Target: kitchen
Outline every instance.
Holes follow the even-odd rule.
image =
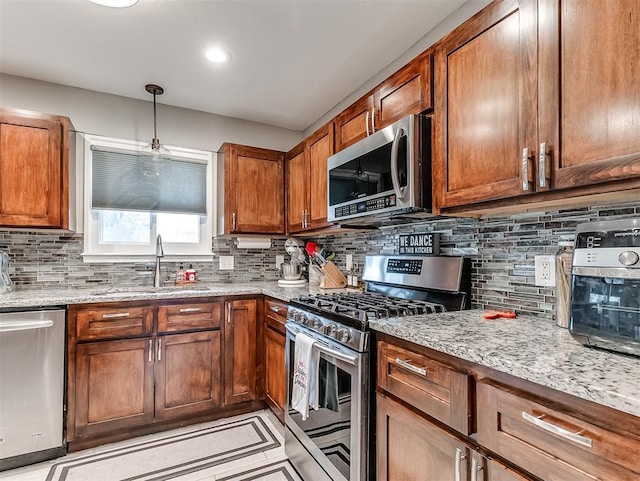
[[[466,214],[464,201],[474,203],[469,216],[418,219],[409,225],[384,225],[377,230],[340,233],[311,231],[311,237],[336,254],[335,262],[345,273],[347,253],[360,266],[364,266],[367,254],[397,254],[399,236],[414,233],[434,232],[439,234],[441,255],[466,256],[472,259],[472,277],[471,294],[473,307],[512,310],[529,322],[528,314],[543,322],[532,320],[530,325],[543,326],[552,336],[555,332],[555,289],[534,286],[534,256],[539,255],[554,255],[561,240],[574,240],[577,225],[585,222],[635,218],[640,214],[640,207],[634,181],[638,169],[636,136],[626,135],[622,140],[617,137],[618,131],[624,133],[633,128],[633,119],[637,119],[637,97],[629,96],[626,111],[624,103],[615,105],[620,118],[608,142],[633,149],[621,154],[629,154],[617,160],[623,171],[598,190],[599,183],[588,185],[588,175],[580,172],[576,160],[570,156],[580,149],[568,144],[567,165],[549,178],[544,175],[540,178],[532,172],[521,174],[520,166],[542,172],[541,166],[548,165],[550,156],[543,155],[539,164],[536,131],[530,124],[539,117],[541,131],[554,122],[548,116],[554,112],[541,99],[554,95],[552,89],[540,79],[538,87],[538,112],[531,113],[525,106],[521,108],[521,129],[515,134],[523,136],[521,145],[529,145],[535,162],[528,160],[511,171],[513,166],[499,166],[501,183],[491,186],[484,173],[457,173],[455,164],[450,165],[449,191],[444,190],[443,173],[434,170],[434,197],[445,214]],[[31,303],[35,293],[39,297],[55,290],[78,290],[70,298],[69,304],[83,303],[81,288],[87,288],[92,292],[108,292],[111,288],[152,286],[154,256],[152,248],[143,262],[105,263],[85,263],[82,256],[86,248],[81,230],[50,233],[27,231],[4,230],[0,232],[0,248],[8,253],[11,261],[11,275],[16,285],[16,292],[31,292]],[[216,152],[223,142],[235,142],[285,152],[285,162],[292,166],[308,145],[318,145],[307,141],[332,118],[341,120],[347,117],[341,113],[363,94],[382,82],[394,72],[483,7],[488,2],[469,2],[427,39],[427,43],[380,77],[375,79],[341,106],[328,113],[302,133],[298,131],[209,117],[202,113],[162,105],[163,97],[159,97],[158,123],[163,143]],[[119,138],[146,140],[151,124],[150,98],[139,85],[144,101],[134,100],[3,74],[0,80],[0,105],[67,115],[79,131]],[[198,286],[215,285],[218,293],[224,297],[224,285],[250,285],[245,295],[270,294],[259,282],[274,283],[279,276],[275,257],[283,254],[286,237],[283,232],[272,237],[272,246],[266,249],[244,248],[235,245],[233,237],[214,237],[213,254],[208,261],[197,260],[192,263],[198,274]],[[515,17],[507,14],[514,9],[514,2],[498,2],[474,23],[461,30],[459,36],[447,36],[444,47],[436,52],[434,61],[434,111],[436,125],[443,120],[437,116],[449,108],[449,128],[454,132],[452,124],[457,113],[445,104],[437,87],[447,81],[442,70],[442,55],[459,51],[459,43],[475,37],[472,29],[483,22],[490,26],[492,19]],[[497,456],[545,480],[545,475],[537,472],[494,447],[479,443],[462,431],[464,440]],[[621,400],[632,396],[638,379],[632,373],[615,387]],[[306,222],[315,225],[317,218],[299,220],[289,213],[286,217],[289,233],[306,235],[301,224]],[[623,418],[630,432],[626,436],[637,441],[637,411],[632,408],[618,408],[633,416]],[[167,258],[162,264],[165,288],[172,284],[170,276],[179,268],[179,259]],[[588,420],[590,411],[601,405],[577,400],[574,413]],[[452,137],[447,140],[461,150],[450,150],[450,155],[471,156],[463,144]],[[632,367],[637,360],[609,353],[606,362],[614,364],[628,362]],[[518,79],[531,72],[513,72],[513,65],[490,57]],[[232,257],[234,264],[233,270],[221,269],[218,257]],[[598,386],[592,390],[582,387],[585,398],[599,401]],[[538,15],[543,16],[554,2],[537,2]],[[549,68],[550,59],[540,54],[536,59],[539,69]],[[437,157],[443,129],[437,131],[433,146]],[[521,2],[522,14],[529,15],[534,2]],[[453,365],[464,372],[479,376],[474,367]],[[566,199],[567,185],[580,185],[572,191],[574,199]],[[211,131],[218,132],[211,146],[201,139],[211,137]],[[336,128],[333,139],[338,144],[340,123],[332,123]],[[560,189],[547,193],[549,179]],[[508,151],[520,154],[521,148],[509,144]],[[637,81],[621,72],[620,76],[637,86]],[[512,93],[513,85],[504,84],[501,91]],[[86,221],[80,208],[76,225]],[[635,9],[622,2],[610,3],[624,5],[636,16]],[[505,20],[507,33],[512,33],[510,20]],[[542,44],[552,37],[541,35],[538,41]],[[586,88],[582,77],[577,77],[577,85]],[[508,112],[510,116],[504,121],[507,126],[513,119],[513,112]],[[464,477],[471,468],[471,462],[466,461]],[[474,65],[466,74],[483,70]],[[605,410],[604,414],[613,418],[618,413]],[[104,116],[94,115],[97,108],[104,110]],[[597,473],[595,479],[614,479]],[[129,119],[121,122],[110,122],[109,118]],[[526,392],[532,386],[516,385]],[[149,336],[154,344],[161,336]],[[558,403],[564,407],[568,401],[561,398]],[[492,176],[491,166],[482,165]],[[459,65],[452,56],[452,68]],[[478,145],[478,150],[487,149],[487,145]],[[548,28],[541,20],[539,29]],[[504,53],[497,48],[494,57]],[[525,195],[528,189],[540,191]],[[556,141],[548,141],[550,145],[561,145]],[[637,467],[625,465],[637,473]],[[313,204],[302,209],[314,210]],[[481,85],[477,83],[478,91],[484,92]],[[540,397],[554,394],[545,391]],[[572,425],[572,420],[564,420],[565,424]],[[563,97],[569,97],[565,86]],[[604,85],[601,78],[595,85]],[[608,52],[603,39],[603,51]],[[509,55],[519,55],[511,49]],[[487,214],[477,219],[477,213]],[[469,179],[479,181],[475,186]],[[572,103],[562,106],[571,109]],[[131,300],[122,295],[122,301]],[[75,192],[79,199],[83,193]],[[163,308],[154,304],[153,309]],[[604,175],[597,171],[594,176]],[[452,84],[450,92],[457,86]],[[589,155],[577,153],[591,159]]]

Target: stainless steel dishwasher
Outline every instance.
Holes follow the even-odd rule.
[[[63,437],[64,350],[65,342],[65,311],[60,309],[0,313],[0,471],[53,458],[65,454],[66,448]]]

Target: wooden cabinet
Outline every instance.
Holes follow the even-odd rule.
[[[598,0],[504,0],[495,2],[444,38],[436,49],[436,154],[434,158],[435,208],[441,211],[463,211],[459,206],[469,206],[473,209],[514,206],[513,198],[518,197],[520,203],[553,202],[567,204],[567,196],[576,198],[589,194],[604,194],[640,186],[640,138],[635,134],[640,117],[637,106],[640,102],[640,78],[630,67],[640,52],[639,12],[633,1],[611,2],[604,9]],[[605,54],[615,50],[617,55]]]
[[[222,302],[184,301],[149,301],[70,306],[68,317],[68,397],[67,437],[72,450],[99,444],[105,439],[124,439],[131,433],[151,432],[150,425],[173,420],[186,420],[189,416],[202,415],[221,406],[222,379],[220,326]]]
[[[340,151],[373,133],[408,115],[417,113],[432,108],[432,53],[429,49],[423,53],[399,70],[369,93],[346,109],[334,119],[335,131],[335,152]]]
[[[27,227],[69,229],[69,137],[72,127],[69,118],[58,116],[5,108],[0,108],[0,226],[9,227]]]
[[[436,102],[435,111],[437,139],[434,167],[434,183],[438,206],[449,207],[532,192],[532,158],[535,154],[537,97],[535,84],[536,34],[534,0],[509,0],[494,3],[443,39],[436,51]]]
[[[315,229],[328,226],[327,220],[327,160],[334,152],[334,125],[330,123],[321,128],[286,154],[286,177],[287,233],[295,233],[310,229]]]
[[[551,170],[549,183],[554,190],[640,177],[640,137],[638,133],[640,122],[640,76],[634,67],[640,55],[640,10],[637,2],[630,0],[603,3],[598,0],[540,0],[538,4],[539,32],[539,114],[540,124],[538,156],[541,152],[540,145],[545,144],[546,163]],[[603,191],[616,187],[602,187]]]
[[[157,338],[156,362],[155,415],[156,419],[167,419],[207,411],[220,406],[221,383],[220,370],[220,331],[211,331],[161,336]]]
[[[284,234],[284,152],[226,143],[221,147],[222,158],[219,164],[219,175],[223,188],[219,190],[219,202],[223,209],[224,222],[221,234]]]
[[[419,353],[381,341],[378,345],[378,386],[431,416],[465,434],[471,434],[472,410],[470,395],[470,376],[456,371],[442,364]]]
[[[629,434],[621,434],[601,427],[601,423],[568,414],[569,409],[550,403],[524,392],[520,392],[488,382],[477,384],[478,402],[478,442],[489,449],[542,479],[600,480],[628,481],[640,479],[640,461],[637,455],[640,450],[640,439]]]
[[[458,481],[467,480],[469,451],[465,444],[428,421],[415,414],[405,407],[385,396],[377,394],[377,444],[377,480],[382,481],[416,480],[427,481]],[[462,473],[460,477],[456,477],[456,472]]]
[[[78,344],[74,359],[75,369],[71,374],[74,382],[75,393],[70,392],[69,400],[76,414],[68,433],[68,437],[70,441],[78,437],[84,437],[111,432],[118,429],[152,423],[154,416],[154,351],[152,338],[96,342]]]
[[[284,303],[269,299],[265,299],[265,327],[264,332],[265,338],[264,345],[265,353],[266,401],[281,420],[284,418],[284,411],[286,392],[285,347],[286,340],[285,325],[288,306]]]
[[[232,300],[226,303],[226,315],[224,331],[225,344],[224,375],[224,403],[228,405],[256,399],[257,395],[256,377],[257,325],[257,301],[253,299]]]

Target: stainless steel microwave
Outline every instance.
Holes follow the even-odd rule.
[[[423,115],[410,115],[328,158],[327,171],[328,191],[328,220],[334,222],[349,223],[351,219],[366,217],[384,218],[417,212],[430,214],[432,189],[431,180],[431,117]]]
[[[584,345],[640,356],[640,218],[587,223],[579,225],[576,232],[576,239],[572,271],[572,282],[570,308],[570,333]]]

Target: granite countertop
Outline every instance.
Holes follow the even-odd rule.
[[[640,417],[640,359],[584,347],[572,338],[568,330],[559,327],[547,320],[543,320],[530,316],[520,315],[515,319],[483,320],[483,310],[463,311],[370,321],[372,329],[484,366],[566,393],[610,407]]]
[[[222,283],[200,284],[193,286],[170,286],[157,288],[151,287],[119,287],[84,289],[75,288],[65,289],[18,290],[0,295],[0,309],[32,308],[73,304],[120,301],[166,299],[215,296],[250,295],[263,294],[286,302],[303,294],[313,293],[314,289],[307,286],[301,288],[279,287],[276,280],[244,283]]]

